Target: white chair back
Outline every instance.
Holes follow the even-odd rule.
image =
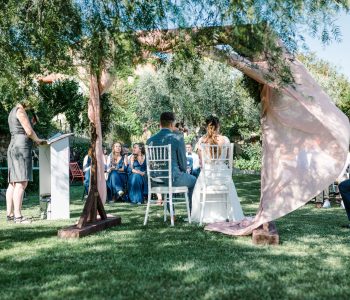
[[[191,223],[191,219],[189,205],[188,188],[185,186],[177,186],[173,187],[172,182],[172,171],[171,148],[171,144],[163,146],[145,146],[146,156],[148,187],[148,199],[144,222],[144,226],[147,224],[150,208],[151,201],[151,193],[159,193],[164,195],[163,201],[164,215],[164,221],[166,221],[167,209],[167,204],[169,204],[171,222],[171,226],[174,226],[174,219],[173,200],[179,200],[179,198],[173,198],[173,193],[178,194],[185,194],[185,202],[176,201],[176,204],[186,203],[187,212],[189,223]]]
[[[163,146],[145,146],[147,168],[148,184],[149,189],[152,190],[152,187],[159,186],[167,186],[171,192],[172,187],[171,156],[171,144]]]
[[[206,186],[220,183],[225,184],[228,179],[232,181],[233,159],[233,144],[216,145],[206,144],[201,144],[201,152],[202,168],[201,172],[203,172],[204,180]]]

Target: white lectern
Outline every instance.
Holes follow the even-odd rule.
[[[43,145],[39,146],[39,191],[41,197],[51,195],[51,201],[47,213],[47,219],[53,220],[60,219],[70,219],[70,213],[69,207],[70,199],[69,165],[70,156],[69,145],[69,136],[74,135],[71,133],[67,134],[57,135],[47,141],[47,145]]]

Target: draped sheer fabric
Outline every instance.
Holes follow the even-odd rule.
[[[206,230],[221,232],[232,235],[247,235],[262,224],[280,218],[304,205],[313,197],[319,193],[339,176],[346,162],[349,146],[350,128],[348,118],[334,105],[329,97],[315,81],[303,65],[297,60],[286,57],[295,81],[291,84],[278,89],[275,83],[266,81],[264,64],[254,64],[235,54],[230,54],[227,58],[230,65],[239,69],[244,73],[264,85],[261,95],[263,106],[262,123],[263,149],[261,183],[261,195],[259,208],[255,217],[238,222],[225,222],[206,225]]]

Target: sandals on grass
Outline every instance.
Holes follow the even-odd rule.
[[[29,224],[33,221],[31,219],[23,217],[23,216],[19,217],[14,217],[14,223],[17,224]]]

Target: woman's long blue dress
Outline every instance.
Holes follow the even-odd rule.
[[[143,176],[139,174],[133,173],[132,172],[132,168],[146,173],[146,159],[141,165],[136,159],[133,163],[133,167],[129,165],[128,171],[129,169],[128,189],[128,193],[130,202],[135,204],[138,203],[138,204],[143,203],[144,198],[148,193],[147,178],[146,174]]]
[[[89,168],[88,170],[84,172],[84,182],[85,194],[88,195],[90,180],[90,175],[91,169]],[[89,155],[86,163],[83,167],[84,170],[89,167],[91,167],[91,163],[92,161],[90,156]]]
[[[127,174],[128,166],[125,166],[124,161],[124,156],[122,156],[118,162],[111,162],[111,164],[106,168],[114,167],[119,170],[112,170],[109,175],[107,182],[108,188],[110,189],[111,195],[110,194],[111,200],[114,196],[118,197],[119,196],[118,192],[122,191],[125,192],[125,190],[127,182]],[[122,167],[124,171],[119,171]]]

